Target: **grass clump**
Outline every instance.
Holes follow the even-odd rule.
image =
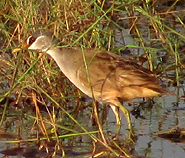
[[[129,158],[132,147],[129,143],[125,144],[116,144],[112,138],[107,139],[108,144],[115,144],[109,146],[101,140],[101,137],[95,136],[96,131],[90,132],[82,125],[77,121],[80,115],[87,109],[85,103],[81,102],[82,94],[62,75],[54,61],[46,56],[36,54],[23,49],[17,54],[12,55],[10,50],[18,46],[22,48],[28,36],[34,31],[38,29],[47,29],[51,31],[69,47],[98,48],[105,49],[124,56],[128,56],[147,67],[160,77],[164,77],[169,81],[179,86],[184,77],[183,73],[184,63],[184,57],[183,52],[185,36],[183,32],[184,24],[184,11],[175,9],[182,3],[177,1],[171,3],[167,1],[161,2],[157,1],[118,1],[98,1],[90,0],[84,1],[78,0],[62,1],[52,1],[44,0],[40,1],[32,0],[28,1],[18,0],[14,1],[4,1],[0,2],[0,6],[1,10],[0,15],[0,29],[1,27],[0,38],[1,47],[0,53],[4,55],[0,58],[0,78],[7,81],[1,83],[1,108],[3,109],[1,122],[1,126],[9,130],[9,126],[13,126],[13,121],[7,117],[8,112],[13,109],[25,111],[24,116],[18,120],[23,123],[25,118],[28,122],[32,120],[32,127],[29,132],[40,134],[49,141],[53,140],[53,134],[58,144],[64,141],[64,137],[61,141],[61,133],[70,134],[74,141],[68,140],[69,145],[77,143],[76,139],[82,135],[82,132],[90,136],[91,140],[102,144],[106,149],[107,155],[125,155]],[[45,118],[44,112],[49,116]],[[40,138],[34,137],[39,142]],[[66,126],[60,126],[61,122]],[[74,115],[73,111],[78,111]],[[7,121],[9,125],[7,128]],[[34,117],[32,117],[35,111]],[[72,128],[78,128],[78,130]],[[30,136],[28,135],[28,141]]]

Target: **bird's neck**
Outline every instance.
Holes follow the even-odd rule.
[[[45,52],[48,54],[57,62],[60,57],[61,59],[62,55],[61,50],[59,48],[55,47],[55,48],[50,49]]]
[[[58,47],[51,49],[46,52],[48,54],[55,60],[57,64],[60,68],[63,73],[73,82],[72,79],[76,73],[76,72],[82,64],[83,62],[83,58],[81,54],[78,50],[69,48],[56,48]],[[80,64],[77,63],[81,62],[80,63]]]
[[[54,59],[59,66],[59,68],[62,63],[67,63],[65,62],[69,61],[75,57],[79,52],[74,49],[68,48],[63,48],[53,47],[55,48],[50,49],[47,51],[45,52],[48,54]]]

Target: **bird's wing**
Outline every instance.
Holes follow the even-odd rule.
[[[115,88],[115,85],[116,81],[114,76],[114,72],[112,69],[110,61],[110,57],[105,54],[104,55],[106,56],[99,56],[99,54],[97,54],[97,55],[93,57],[92,56],[85,58],[87,59],[86,63],[87,67],[86,68],[83,64],[78,71],[78,75],[77,75],[80,81],[84,86],[88,87],[92,87],[94,91],[99,92],[101,92],[105,86],[110,89],[111,88]]]
[[[155,96],[158,94],[163,94],[167,92],[167,90],[162,88],[159,84],[157,79],[152,73],[152,72],[133,62],[116,55],[107,52],[103,52],[105,51],[97,53],[97,54],[93,59],[87,58],[87,71],[83,66],[79,69],[78,74],[79,79],[83,85],[87,87],[91,86],[92,87],[94,92],[114,93],[126,95],[128,95],[129,91],[133,93],[131,97],[129,98],[134,98],[139,96],[139,94],[136,95],[135,93],[143,93],[140,97]],[[146,93],[151,93],[151,96],[150,94]]]

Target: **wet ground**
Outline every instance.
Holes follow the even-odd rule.
[[[134,149],[134,154],[142,157],[157,158],[181,158],[185,156],[184,150],[185,148],[185,144],[182,142],[178,142],[178,140],[174,141],[169,139],[169,140],[162,138],[159,137],[158,134],[165,133],[174,128],[184,128],[185,122],[185,113],[184,109],[185,107],[184,100],[182,99],[178,102],[178,106],[176,100],[177,100],[177,96],[164,96],[166,97],[156,98],[155,99],[154,107],[150,110],[146,110],[141,112],[142,114],[145,118],[141,118],[135,119],[133,116],[132,119],[133,123],[136,136],[137,136],[137,140]],[[114,127],[110,125],[110,129]],[[171,139],[173,139],[172,136]]]
[[[134,128],[136,139],[135,145],[133,145],[131,153],[132,157],[163,158],[181,158],[185,156],[184,152],[185,146],[182,139],[170,140],[165,139],[159,137],[158,134],[164,133],[176,128],[183,129],[185,122],[185,108],[184,99],[176,96],[164,96],[155,98],[152,102],[140,100],[135,100],[134,102],[130,103],[128,108],[131,110],[134,106],[137,107],[141,102],[143,107],[149,107],[139,111],[138,114],[138,119],[132,115],[132,120]],[[0,157],[7,155],[12,158],[17,157],[48,157],[47,149],[52,153],[52,149],[54,152],[54,144],[51,143],[41,142],[46,145],[41,148],[41,144],[27,142],[17,143],[13,142],[15,140],[25,138],[26,141],[30,132],[31,128],[27,119],[17,119],[17,112],[9,112],[13,114],[8,117],[10,118],[18,120],[14,122],[14,125],[9,130],[9,134],[1,132],[1,140],[0,145],[1,153]],[[71,140],[67,138],[63,139],[63,146],[66,153],[66,157],[89,157],[92,153],[93,146],[92,145],[92,140],[86,135]],[[109,131],[110,136],[116,132],[115,118],[110,108],[107,108],[107,117],[104,121],[103,129]],[[90,131],[96,130],[91,125],[90,113],[89,108],[85,110],[83,115],[79,115],[78,121],[86,127]],[[127,127],[125,125],[126,123],[123,115],[122,123],[122,127],[121,132],[119,137],[119,141],[123,141],[122,144],[124,144],[124,140],[126,136]],[[55,157],[61,157],[62,152],[57,153]],[[3,140],[8,140],[13,140],[8,143],[3,142]],[[72,146],[69,146],[69,141],[73,141]],[[183,89],[180,89],[180,95],[182,96]],[[21,136],[14,135],[15,133],[19,133]],[[128,106],[128,102],[124,104]],[[28,122],[25,125],[24,121]],[[175,88],[171,90],[175,91]],[[19,129],[21,132],[17,132]],[[21,124],[22,121],[23,127]]]
[[[83,132],[80,127],[75,124],[67,117],[61,109],[53,105],[53,103],[41,90],[37,93],[36,89],[40,86],[50,95],[56,99],[61,106],[65,106],[65,108],[73,117],[78,116],[77,119],[89,132],[97,133],[98,129],[94,124],[92,120],[92,103],[87,105],[79,99],[79,93],[62,75],[62,86],[59,86],[59,77],[61,73],[56,65],[49,61],[52,59],[44,58],[46,62],[40,61],[34,65],[32,64],[35,59],[33,54],[27,55],[21,57],[17,57],[11,54],[12,45],[7,47],[3,46],[0,52],[0,81],[0,99],[7,97],[9,99],[0,103],[0,119],[5,113],[0,130],[0,157],[17,158],[24,158],[61,157],[65,153],[66,157],[90,157],[94,154],[104,151],[108,153],[110,152],[99,143],[94,143],[90,137],[86,134],[71,136],[67,136],[70,130],[74,130],[79,132]],[[135,100],[130,103],[124,103],[134,116],[131,115],[135,136],[135,143],[130,146],[126,141],[128,131],[125,119],[122,114],[122,126],[120,134],[115,140],[121,149],[129,148],[130,155],[135,158],[180,158],[185,157],[184,131],[185,119],[184,84],[180,85],[179,92],[176,86],[178,81],[183,83],[184,79],[184,33],[184,3],[175,7],[175,2],[171,1],[163,6],[163,2],[157,1],[153,1],[151,7],[156,3],[155,11],[157,11],[157,16],[161,21],[155,20],[155,12],[150,13],[150,8],[148,8],[149,14],[145,15],[145,9],[141,10],[140,6],[136,6],[137,12],[127,18],[129,12],[122,11],[114,16],[109,17],[116,18],[121,26],[123,25],[126,29],[113,29],[115,38],[115,48],[119,48],[120,54],[134,58],[140,56],[144,61],[138,59],[139,64],[148,67],[147,56],[154,56],[150,59],[154,65],[154,72],[161,78],[165,78],[171,80],[171,90],[178,96],[166,96],[153,98],[153,101],[144,99]],[[115,117],[110,108],[103,108],[99,107],[101,115],[100,119],[103,123],[104,133],[105,131],[113,141],[116,131]],[[59,139],[57,144],[55,139],[48,140],[41,137],[47,137],[42,133],[48,133],[48,137],[56,136],[52,132],[51,118],[47,109],[42,110],[43,105],[47,105],[51,114],[55,117]],[[69,38],[76,40],[84,31],[94,23],[90,17],[90,24],[82,26],[86,28],[81,32],[75,29],[75,35]],[[95,29],[100,31],[109,20],[105,18]],[[41,116],[36,116],[36,112],[35,104],[42,104],[40,107]],[[77,13],[78,18],[71,22],[71,27],[76,26],[81,27],[80,22],[75,20],[79,18]],[[4,43],[9,43],[9,38],[3,34],[1,45]],[[23,31],[16,33],[22,37],[17,38],[23,40],[30,30],[26,30],[27,34],[23,36]],[[40,119],[48,121],[45,132]],[[32,65],[31,71],[24,76],[19,83],[19,80]],[[64,153],[60,150],[55,153],[58,144],[63,149]],[[9,29],[7,34],[14,34],[15,30]],[[11,86],[16,84],[20,85],[12,90],[11,92]],[[67,28],[65,36],[72,35]],[[29,101],[34,98],[35,93],[37,102]],[[43,20],[47,21],[45,11]],[[14,17],[7,13],[3,13],[9,17]],[[83,22],[89,16],[81,18]],[[25,21],[23,20],[18,20],[14,23],[17,27],[17,21]],[[86,108],[78,106],[85,104]],[[4,19],[5,24],[10,20]],[[8,5],[7,12],[11,12]],[[21,10],[26,10],[28,5],[24,5],[27,7]],[[10,91],[10,95],[4,94]],[[72,10],[69,6],[69,10],[73,11],[76,6]],[[32,18],[27,21],[34,21]],[[18,46],[17,42],[13,47]],[[8,23],[8,27],[13,25]],[[38,22],[38,26],[43,26]],[[34,27],[30,24],[29,28]],[[133,112],[134,107],[137,111]],[[99,157],[108,157],[106,156],[96,156]],[[163,11],[165,5],[166,10]],[[164,22],[165,26],[161,26]],[[63,38],[63,34],[59,35]],[[22,9],[17,9],[18,12]],[[174,133],[169,133],[174,130]],[[69,16],[69,19],[73,18]]]

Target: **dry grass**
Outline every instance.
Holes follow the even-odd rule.
[[[34,31],[38,29],[47,29],[52,32],[68,46],[79,47],[94,47],[109,50],[113,52],[121,54],[129,50],[133,51],[129,55],[133,57],[156,73],[160,77],[164,77],[179,86],[180,81],[184,79],[183,73],[184,63],[183,49],[184,45],[184,10],[180,9],[176,9],[180,2],[176,1],[172,3],[155,1],[128,1],[90,1],[72,0],[68,1],[64,0],[56,1],[43,0],[41,1],[31,0],[29,1],[18,0],[14,1],[4,1],[0,2],[0,26],[1,30],[0,35],[1,50],[0,69],[0,78],[3,82],[0,83],[1,91],[1,101],[5,98],[9,98],[1,104],[3,110],[1,122],[2,127],[8,129],[7,122],[11,125],[13,121],[9,121],[7,115],[13,108],[24,113],[19,112],[14,119],[18,116],[24,116],[28,121],[32,120],[31,127],[27,132],[36,133],[49,141],[55,137],[58,146],[63,143],[61,136],[65,138],[69,137],[76,138],[84,134],[89,135],[92,140],[101,144],[105,147],[107,152],[102,154],[118,156],[120,154],[130,156],[129,150],[133,147],[128,143],[121,144],[116,144],[111,137],[106,139],[108,145],[95,135],[96,131],[89,132],[76,120],[83,112],[85,105],[80,99],[82,95],[61,73],[53,60],[46,56],[40,55],[23,49],[18,54],[8,55],[8,51],[18,46],[22,48],[27,37]],[[126,37],[122,33],[127,29],[133,42],[124,45]],[[34,137],[35,140],[40,141],[41,137]],[[73,129],[76,124],[79,130]],[[43,115],[43,111],[47,112],[47,116]],[[20,123],[24,118],[19,118]],[[35,117],[31,117],[35,111]],[[35,107],[34,112],[31,109]],[[29,133],[27,138],[31,137]],[[66,137],[61,135],[66,134]],[[27,126],[26,124],[21,126]]]

